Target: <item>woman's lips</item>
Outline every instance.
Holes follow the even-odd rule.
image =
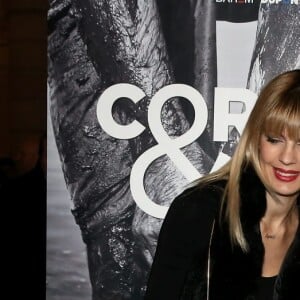
[[[296,180],[300,173],[300,172],[292,170],[286,170],[278,168],[274,168],[273,167],[275,176],[278,180],[286,182],[290,182]]]

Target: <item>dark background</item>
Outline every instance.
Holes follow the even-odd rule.
[[[46,112],[47,106],[47,87],[46,83],[47,69],[46,49],[47,43],[47,32],[46,19],[48,4],[46,0],[0,0],[0,88],[1,92],[0,103],[0,135],[1,187],[4,173],[11,181],[29,171],[36,165],[38,154],[38,145],[40,137],[47,131],[47,116]],[[34,197],[20,197],[19,202],[10,195],[5,197],[1,190],[0,196],[1,200],[2,240],[2,272],[5,277],[3,288],[10,299],[18,299],[22,297],[38,295],[38,299],[44,299],[45,292],[46,246],[45,240],[46,234],[46,192],[41,203],[36,203]],[[32,267],[31,258],[38,260],[38,271]],[[27,293],[27,288],[36,291],[33,293]],[[35,227],[33,231],[31,225]],[[26,201],[31,204],[27,205]]]

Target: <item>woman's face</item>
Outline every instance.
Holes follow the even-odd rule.
[[[263,134],[260,139],[260,162],[263,176],[267,181],[274,192],[279,196],[295,198],[299,195],[300,191],[300,141],[291,140],[285,133],[279,136],[272,136]]]

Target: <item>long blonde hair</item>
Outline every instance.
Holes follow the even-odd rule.
[[[226,179],[227,183],[224,190],[222,204],[222,209],[229,224],[229,231],[232,244],[238,244],[244,251],[248,251],[248,245],[242,229],[240,215],[240,194],[239,194],[241,174],[250,163],[268,191],[269,189],[268,184],[262,173],[259,158],[259,145],[262,134],[272,134],[279,137],[285,129],[290,138],[299,141],[300,137],[300,70],[292,70],[279,75],[272,80],[263,88],[249,117],[234,153],[230,161],[217,171],[210,174],[200,179],[198,183],[200,187],[217,180]]]

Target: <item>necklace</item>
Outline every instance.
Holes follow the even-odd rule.
[[[277,235],[280,228],[280,224],[277,229],[276,227],[276,231],[271,233],[270,232],[266,232],[262,235],[267,239],[275,239]],[[266,224],[262,218],[261,222],[265,225],[262,227],[266,227]]]
[[[292,228],[296,223],[297,225],[295,228],[298,227],[298,223],[299,218],[298,216],[299,210],[298,210],[296,202],[294,204],[288,212],[284,217],[276,228],[270,232],[269,233],[269,229],[271,226],[267,224],[263,217],[260,221],[260,226],[261,234],[265,239],[270,240],[274,240],[279,237],[278,236],[280,232],[280,229],[284,226],[283,232],[282,230],[281,233],[285,234],[285,232],[289,229],[286,227]]]
[[[291,212],[287,214],[277,227],[276,229],[275,227],[275,232],[273,229],[270,233],[268,230],[268,226],[269,227],[263,218],[261,220],[261,233],[265,238],[269,240],[273,240],[277,238],[280,230],[282,226],[282,225],[286,224],[287,226],[290,220],[289,216],[291,216]]]
[[[264,237],[265,235],[265,238],[270,239],[275,239],[276,237],[276,235],[274,234],[265,233]]]
[[[261,225],[262,229],[261,227],[262,234],[265,238],[269,240],[273,240],[277,238],[278,236],[279,231],[281,227],[281,225],[287,221],[285,220],[283,220],[278,226],[275,230],[276,231],[269,232],[268,230],[264,233],[262,232],[266,230],[262,230],[269,227],[267,225],[266,223],[262,218],[261,221]]]

